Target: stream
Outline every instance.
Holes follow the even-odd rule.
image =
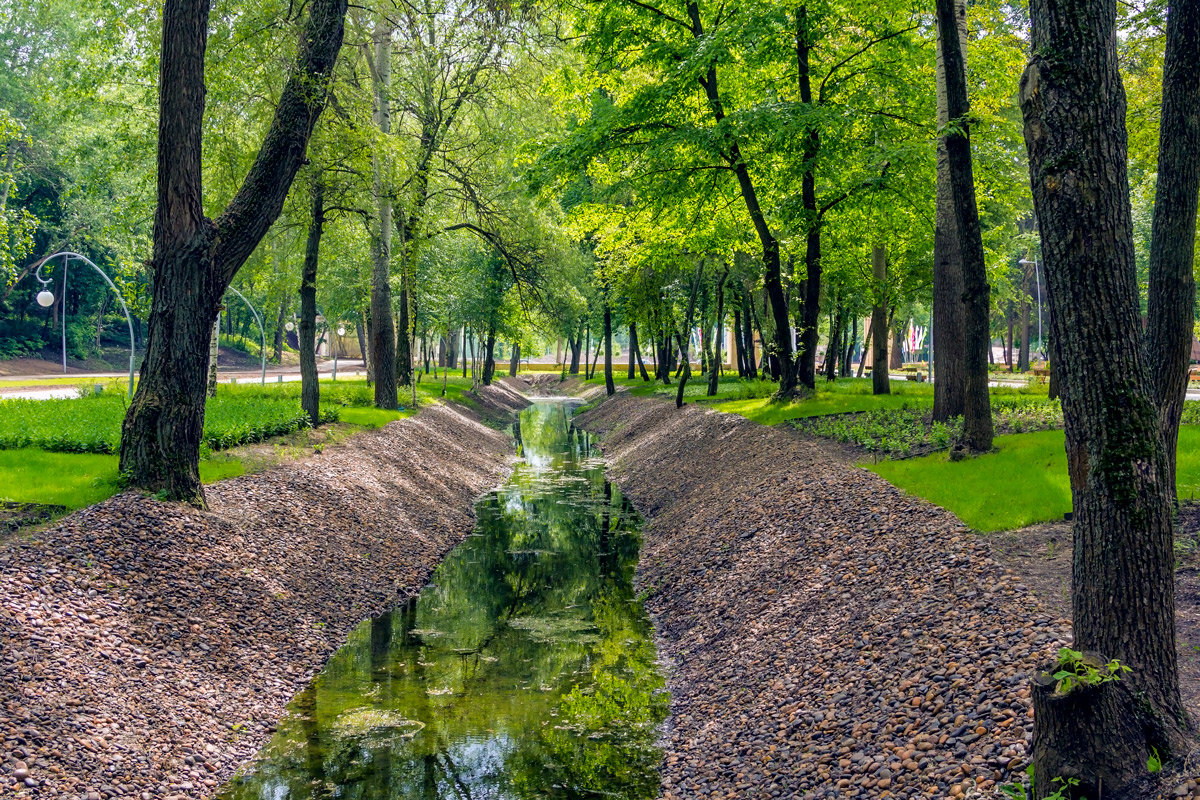
[[[513,429],[520,459],[508,483],[478,500],[476,530],[447,556],[419,597],[357,627],[312,683],[293,700],[274,737],[248,769],[234,778],[217,796],[223,800],[400,799],[653,798],[658,795],[660,750],[655,746],[669,701],[656,661],[651,625],[633,586],[642,522],[627,500],[604,478],[604,466],[587,433],[573,427],[569,402],[541,400],[522,412]]]

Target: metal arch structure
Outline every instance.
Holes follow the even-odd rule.
[[[135,340],[131,314],[120,292],[104,271],[88,258],[80,254],[68,251],[61,251],[42,258],[34,267],[34,275],[44,288],[54,281],[42,277],[41,268],[53,259],[61,257],[63,261],[62,320],[62,359],[64,374],[67,370],[66,357],[66,310],[65,305],[66,297],[68,267],[71,260],[80,261],[93,268],[114,292],[126,316],[130,340],[130,351],[128,393],[132,397],[134,389]]]
[[[237,295],[247,306],[251,311],[260,330],[261,350],[260,348],[261,360],[261,383],[265,386],[266,357],[265,340],[265,331],[261,317],[256,309],[244,295],[239,290],[232,286],[227,289]]]

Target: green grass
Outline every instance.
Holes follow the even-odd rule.
[[[707,396],[708,378],[694,372],[685,387],[685,402],[716,402],[727,400],[768,397],[776,391],[777,385],[770,381],[740,379],[736,375],[720,377],[717,394],[712,397]],[[654,396],[671,399],[675,399],[678,388],[678,381],[673,377],[670,385],[665,385],[660,381],[643,381],[640,376],[631,380],[626,377],[627,373],[623,367],[618,376],[614,374],[614,385],[626,388],[632,396]],[[590,385],[605,386],[605,382],[602,370],[598,370],[597,374],[589,379],[579,379],[584,383]]]
[[[39,400],[17,399],[0,400],[0,449],[11,449],[32,447],[55,452],[111,454],[119,450],[121,425],[128,403],[123,396],[106,393],[102,395],[77,398]],[[203,439],[204,445],[212,450],[219,450],[292,432],[309,424],[297,401],[286,398],[249,397],[231,393],[223,386],[206,406]],[[328,410],[324,421],[337,420],[336,410]]]
[[[379,428],[393,421],[413,416],[416,411],[409,409],[401,411],[382,409],[371,407],[347,407],[338,409],[339,421],[369,428]]]
[[[1006,530],[1062,518],[1064,513],[1071,511],[1071,498],[1062,430],[1000,436],[995,439],[996,452],[958,462],[950,462],[944,453],[898,461],[884,461],[864,466],[905,491],[952,511],[969,526],[980,531]],[[1180,431],[1177,466],[1177,489],[1181,500],[1200,496],[1200,426],[1184,425]]]
[[[118,456],[102,454],[47,452],[38,448],[0,450],[0,500],[15,502],[61,505],[73,510],[97,503],[120,491]],[[209,483],[243,474],[245,466],[237,459],[217,458],[200,461],[201,481]]]

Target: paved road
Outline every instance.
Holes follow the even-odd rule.
[[[63,375],[15,376],[0,377],[0,399],[18,398],[39,400],[78,397],[79,387],[88,383],[110,379],[126,379],[128,372],[117,373],[91,373],[68,376],[78,380],[79,384],[46,386],[19,386],[23,382],[41,379],[61,378]],[[229,383],[232,379],[242,383],[255,383],[262,379],[261,370],[233,370],[228,372],[219,372],[219,383]],[[266,379],[267,383],[298,382],[301,378],[299,367],[286,367],[267,370]],[[365,366],[361,360],[338,360],[338,375],[345,378],[360,377]],[[332,375],[333,361],[318,364],[318,371],[324,378]],[[10,388],[5,388],[6,383],[14,385]]]

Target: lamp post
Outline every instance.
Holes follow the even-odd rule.
[[[116,286],[103,270],[85,256],[70,251],[61,251],[45,257],[35,264],[34,276],[44,288],[35,296],[38,303],[43,308],[51,307],[55,300],[54,294],[48,287],[52,285],[53,280],[42,277],[41,268],[53,259],[62,257],[63,273],[62,304],[62,358],[63,372],[67,373],[66,344],[66,309],[65,305],[69,262],[73,260],[81,261],[95,270],[115,294],[126,316],[130,342],[128,393],[132,398],[134,386],[135,341],[131,315],[124,300]]]
[[[1043,352],[1042,331],[1042,304],[1040,286],[1040,271],[1036,260],[1021,259],[1018,263],[1024,266],[1032,265],[1035,270],[1035,282],[1037,290],[1038,322],[1038,353]]]
[[[338,353],[341,338],[345,335],[346,330],[344,326],[339,324],[336,330],[338,340],[332,343],[333,355],[333,363],[332,380],[337,381]]]
[[[249,307],[260,330],[261,380],[261,384],[265,386],[265,365],[266,361],[265,340],[265,330],[260,316],[256,309],[244,295],[234,287],[230,286],[229,290],[236,294]]]

